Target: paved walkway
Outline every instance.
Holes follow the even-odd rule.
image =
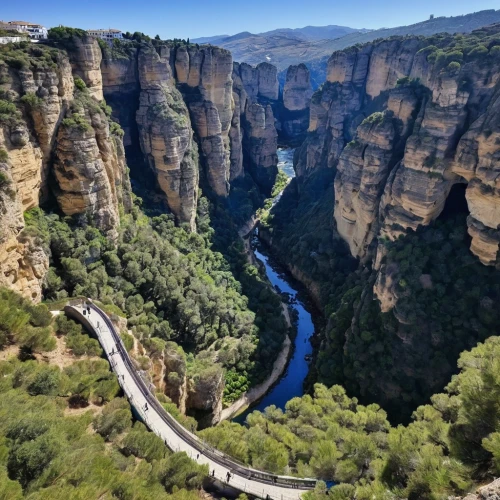
[[[208,464],[210,476],[239,490],[261,498],[269,497],[274,500],[298,500],[304,492],[309,491],[314,487],[315,480],[273,475],[273,474],[255,470],[239,463],[203,442],[195,435],[185,429],[170,415],[163,408],[138,374],[129,357],[118,334],[108,316],[94,304],[90,303],[90,315],[86,306],[80,303],[64,307],[67,315],[80,322],[95,333],[105,352],[122,388],[130,403],[150,430],[160,437],[172,451],[183,451],[199,464]]]

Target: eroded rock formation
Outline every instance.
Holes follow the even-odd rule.
[[[142,150],[145,155],[151,169],[155,172],[159,186],[165,194],[169,206],[179,222],[186,223],[194,230],[199,177],[197,145],[194,141],[188,109],[175,85],[170,62],[171,52],[169,46],[161,46],[158,53],[151,45],[140,50],[138,58],[138,70],[141,89],[140,106],[137,112],[137,118]]]
[[[287,71],[286,78],[283,90],[283,110],[280,115],[282,131],[285,137],[291,139],[302,139],[309,126],[309,114],[310,100],[313,93],[311,84],[309,71],[305,64],[291,65]]]
[[[193,128],[198,138],[200,146],[200,155],[209,186],[218,196],[227,196],[229,192],[230,164],[230,155],[229,132],[233,115],[232,82],[232,58],[229,51],[210,46],[198,48],[194,46],[178,48],[175,52],[175,68],[176,80],[185,100],[190,112]]]
[[[68,215],[85,214],[95,221],[96,225],[114,237],[119,221],[119,206],[126,211],[131,207],[130,189],[123,146],[119,128],[114,124],[114,135],[110,131],[110,122],[101,108],[102,88],[100,68],[100,49],[95,40],[76,40],[70,51],[40,47],[26,49],[26,56],[31,63],[20,68],[0,64],[2,105],[8,110],[0,125],[0,143],[6,191],[1,193],[4,216],[2,222],[3,228],[0,249],[3,264],[0,282],[8,285],[36,301],[40,300],[42,282],[48,269],[48,258],[40,241],[24,229],[23,212],[48,201],[50,191],[54,192],[62,212]],[[78,75],[90,86],[82,90],[75,90],[74,79]]]
[[[493,54],[483,53],[486,60],[471,56],[462,64],[437,57],[437,48],[424,39],[408,38],[383,41],[352,48],[333,54],[328,63],[328,83],[312,98],[309,136],[302,149],[296,169],[299,175],[305,175],[319,166],[338,169],[335,181],[335,217],[339,233],[348,243],[354,256],[364,259],[375,257],[370,252],[370,244],[377,235],[393,239],[409,229],[428,224],[440,214],[452,186],[457,183],[467,183],[467,197],[470,213],[468,221],[469,233],[472,237],[471,251],[485,264],[496,264],[498,260],[500,214],[497,203],[498,199],[497,169],[499,149],[496,141],[499,130],[497,106],[499,73]],[[379,265],[380,256],[374,260]]]
[[[242,152],[242,158],[238,148],[236,154],[232,155],[231,170],[233,179],[242,174],[241,165],[245,167],[256,182],[265,193],[270,194],[277,172],[277,133],[273,108],[279,98],[279,87],[276,68],[268,63],[262,63],[254,68],[247,64],[241,64],[235,63],[233,70],[233,92],[236,105],[231,136],[236,138],[241,136]]]

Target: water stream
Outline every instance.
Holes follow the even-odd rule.
[[[262,411],[268,406],[272,405],[284,409],[286,402],[295,397],[303,395],[303,384],[309,370],[309,361],[313,351],[310,339],[314,332],[314,327],[311,315],[301,301],[299,293],[292,284],[292,280],[285,273],[281,272],[277,266],[261,247],[252,245],[255,256],[264,265],[268,279],[279,292],[288,294],[290,298],[290,306],[298,312],[297,335],[294,341],[294,347],[293,354],[288,364],[286,371],[275,386],[254,406],[234,419],[239,422],[243,422],[249,412],[256,410]],[[278,149],[278,167],[290,177],[294,177],[293,165],[293,149]]]

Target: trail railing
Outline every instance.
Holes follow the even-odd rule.
[[[182,440],[207,457],[218,464],[246,478],[266,484],[287,488],[308,489],[314,489],[317,480],[306,478],[299,478],[274,474],[270,472],[253,469],[233,458],[228,456],[204,442],[186,429],[174,418],[168,413],[151,392],[142,378],[141,378],[131,360],[120,336],[106,313],[90,301],[85,304],[98,314],[106,324],[115,342],[118,352],[122,358],[130,375],[133,379],[150,406],[154,408],[156,412],[161,418]],[[69,307],[79,313],[73,306],[81,305],[84,301],[71,301]]]

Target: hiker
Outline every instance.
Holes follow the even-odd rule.
[[[212,472],[212,477],[215,477],[215,468]]]
[[[198,452],[197,456],[197,460],[198,460],[200,455]]]

